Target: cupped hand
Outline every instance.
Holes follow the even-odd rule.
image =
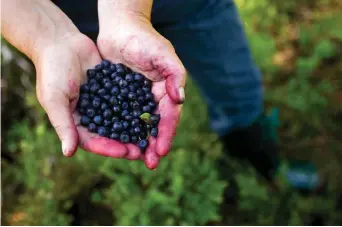
[[[161,156],[165,156],[170,150],[173,138],[175,135],[185,96],[184,91],[186,70],[179,59],[171,43],[158,33],[152,26],[149,19],[140,14],[125,13],[123,12],[105,20],[100,20],[100,31],[97,42],[98,48],[102,57],[116,63],[122,63],[134,70],[141,73],[153,81],[152,90],[159,105],[156,111],[160,114],[161,118],[158,128],[159,132],[157,138],[149,137],[149,146],[144,155],[141,156],[148,168],[153,169],[157,167]]]
[[[97,154],[117,158],[138,159],[140,156],[140,151],[137,147],[129,145],[124,145],[116,141],[105,138],[93,133],[89,133],[87,129],[80,125],[80,116],[76,109],[79,96],[79,88],[86,80],[86,73],[87,69],[92,68],[97,64],[101,62],[101,58],[96,46],[89,38],[80,33],[76,33],[57,40],[42,51],[34,62],[37,70],[37,96],[39,101],[45,110],[62,143],[62,148],[64,156],[72,156],[77,149],[78,145],[85,150]]]

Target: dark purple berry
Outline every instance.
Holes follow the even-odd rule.
[[[98,83],[96,79],[93,78],[89,80],[88,83],[90,85],[95,84],[93,83]]]
[[[133,110],[132,112],[132,116],[136,118],[139,118],[142,114],[143,113],[139,110]]]
[[[95,109],[100,108],[101,104],[101,101],[97,99],[94,99],[92,102],[93,109],[94,107]]]
[[[81,94],[80,95],[80,99],[89,99],[90,97],[91,96],[87,93],[83,93]]]
[[[125,120],[130,121],[133,119],[133,116],[129,115],[126,115],[124,118]]]
[[[100,88],[102,89],[99,89],[97,93],[99,94],[97,95],[104,96],[106,94],[106,90],[104,88]]]
[[[120,122],[115,122],[113,125],[113,130],[116,132],[121,132],[123,129],[123,124]]]
[[[107,77],[105,78],[103,78],[101,82],[102,82],[103,85],[107,84],[105,83],[112,81]]]
[[[126,88],[121,88],[120,93],[123,97],[127,97],[129,93],[129,92],[128,88],[124,87]]]
[[[112,91],[110,90],[114,87],[113,86],[111,82],[107,82],[104,84],[104,88],[110,91]]]
[[[89,88],[88,84],[83,84],[80,88],[81,92],[84,92],[85,93],[89,92]]]
[[[136,127],[133,129],[134,133],[134,134],[139,135],[141,132],[141,128],[140,127]]]
[[[103,123],[104,126],[107,127],[111,127],[112,123],[111,120],[109,120],[105,119]]]
[[[140,107],[139,103],[136,101],[132,102],[131,105],[132,109],[139,109]]]
[[[132,74],[126,74],[125,79],[127,82],[132,82],[134,78]]]
[[[149,101],[154,100],[154,95],[151,93],[146,93],[145,98],[145,99]]]
[[[100,82],[101,81],[103,81],[101,80],[105,77],[104,76],[102,73],[98,72],[99,73],[96,73],[95,79]]]
[[[130,125],[128,121],[124,121],[122,122],[123,126],[124,130],[125,129],[129,128],[129,124]]]
[[[140,138],[145,139],[147,138],[147,134],[148,135],[146,130],[141,130],[140,134],[139,135]]]
[[[150,88],[147,86],[143,86],[142,89],[144,91],[147,93],[150,92]]]
[[[82,116],[80,120],[81,125],[86,126],[90,125],[88,124],[91,123],[91,119],[90,118],[86,116]]]
[[[151,124],[156,125],[159,123],[160,119],[160,114],[152,114],[150,118],[150,120]]]
[[[137,92],[137,95],[141,96],[145,95],[145,93],[142,89],[138,88],[140,89],[137,89],[136,94]]]
[[[129,116],[129,111],[127,110],[122,110],[121,115],[123,117],[127,116],[128,114]]]
[[[144,104],[145,100],[146,99],[142,96],[139,96],[137,99],[137,100],[140,105]]]
[[[103,122],[103,120],[102,116],[101,116],[97,115],[99,116],[95,116],[93,120],[94,123],[98,125],[101,125]]]
[[[115,72],[116,70],[116,65],[115,64],[111,64],[110,67],[111,72]]]
[[[88,69],[87,72],[87,76],[90,80],[90,78],[94,78],[96,74],[96,71],[93,69]]]
[[[136,136],[131,136],[131,141],[134,145],[135,144],[138,142],[138,137]]]
[[[118,75],[116,75],[113,81],[115,84],[119,84],[119,82],[123,79]]]
[[[109,108],[108,104],[106,103],[102,103],[100,109],[104,111],[105,110]]]
[[[115,86],[111,89],[111,94],[113,95],[117,95],[121,92],[120,91],[119,87]]]
[[[111,132],[110,138],[115,140],[119,140],[120,138],[120,134],[119,134],[115,132],[113,132],[112,134]]]
[[[143,83],[144,85],[145,86],[150,87],[151,85],[151,81],[147,79],[145,79]]]
[[[91,132],[96,132],[97,131],[97,127],[96,124],[92,123],[91,122],[88,126],[88,130]]]
[[[108,120],[112,119],[113,115],[113,111],[109,109],[106,109],[103,113],[103,117]]]
[[[121,79],[119,83],[119,86],[122,88],[128,86],[128,82],[125,80]]]
[[[117,64],[117,68],[116,72],[120,75],[124,75],[125,74],[125,70],[124,67],[119,67]]]
[[[107,68],[112,64],[107,60],[103,60],[101,64],[102,64],[102,68]]]
[[[142,81],[143,77],[143,75],[139,73],[136,73],[134,76],[134,80],[139,82]]]
[[[80,108],[78,109],[81,114],[85,114],[86,113],[86,109],[84,108]]]
[[[112,119],[112,123],[119,122],[119,118],[117,117],[113,117]]]
[[[123,110],[127,110],[129,108],[129,104],[126,102],[122,102],[121,106]]]
[[[90,104],[90,103],[88,99],[81,99],[79,102],[80,109],[81,108],[87,108]]]
[[[95,70],[98,71],[102,70],[103,69],[102,64],[98,64],[95,66]]]
[[[134,93],[136,91],[136,87],[132,84],[128,85],[128,87],[129,91]]]
[[[103,68],[102,73],[104,76],[105,77],[109,76],[110,74],[110,73],[109,69],[104,69]]]
[[[98,133],[99,135],[104,137],[108,136],[108,131],[106,127],[99,127],[98,129]]]
[[[91,118],[95,116],[95,110],[91,108],[86,110],[86,115]]]
[[[139,119],[133,119],[131,122],[131,126],[134,127],[135,127],[139,126],[140,122]]]
[[[91,84],[90,88],[90,92],[94,94],[97,93],[100,88],[100,85],[98,83],[94,83],[92,84]]]
[[[150,113],[151,111],[151,107],[147,105],[148,106],[143,106],[142,108],[142,112],[146,113]]]
[[[109,103],[112,105],[117,105],[118,104],[118,100],[113,96],[109,99]]]
[[[155,109],[157,105],[156,104],[154,101],[150,101],[149,103],[148,101],[148,104],[151,108],[153,111]]]
[[[126,100],[125,99],[120,93],[118,96],[117,94],[117,99],[120,101]]]
[[[135,100],[136,98],[136,94],[132,92],[131,91],[128,95],[128,99],[131,100]]]
[[[129,137],[128,133],[125,133],[125,132],[121,134],[120,137],[120,141],[123,143],[129,143],[130,139],[130,135]]]
[[[157,137],[158,135],[158,128],[152,128],[150,132],[150,135],[154,137]]]
[[[150,130],[152,127],[153,126],[149,124],[145,124],[147,125],[145,126],[147,130]]]
[[[117,113],[121,112],[121,107],[117,105],[113,106],[113,110],[116,114]]]
[[[144,140],[140,140],[138,143],[138,147],[143,151],[145,151],[148,146],[149,145],[147,140],[143,139]]]

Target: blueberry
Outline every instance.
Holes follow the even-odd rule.
[[[97,133],[101,136],[105,136],[103,137],[108,136],[108,131],[106,127],[99,127],[97,132],[99,132]]]
[[[115,72],[116,70],[116,65],[115,64],[111,64],[109,68],[110,68],[111,72]]]
[[[126,100],[125,99],[120,93],[118,96],[117,94],[117,99],[120,101]]]
[[[111,132],[110,138],[115,140],[119,140],[120,138],[120,134],[119,134],[115,132],[113,132],[112,134]]]
[[[100,125],[103,123],[103,120],[102,116],[98,115],[99,116],[95,116],[93,120],[95,124]]]
[[[102,66],[102,68],[106,68],[110,66],[112,64],[107,60],[103,60],[101,64]]]
[[[128,114],[129,116],[129,111],[127,110],[122,110],[121,115],[123,117],[127,116]]]
[[[126,74],[125,79],[127,82],[132,82],[134,78],[132,74]]]
[[[136,127],[133,129],[134,133],[134,134],[139,135],[141,132],[141,128],[140,127]]]
[[[117,105],[113,106],[113,110],[116,114],[117,113],[121,112],[121,107]]]
[[[138,73],[137,72],[134,76],[134,80],[139,82],[143,80],[144,76],[142,74]]]
[[[80,95],[80,99],[89,99],[90,97],[91,96],[87,93],[83,93],[81,94]]]
[[[80,87],[80,91],[85,93],[89,92],[89,88],[88,84],[84,84]]]
[[[79,108],[78,110],[81,114],[85,114],[86,113],[86,109],[84,108]]]
[[[108,109],[108,104],[106,103],[102,103],[100,109],[104,111],[104,110]]]
[[[150,118],[150,120],[151,124],[156,125],[159,123],[160,119],[160,114],[152,114]]]
[[[138,143],[138,147],[143,151],[145,151],[148,146],[149,145],[147,140],[143,139],[144,140],[140,140]]]
[[[121,79],[119,82],[119,86],[122,88],[128,86],[128,82],[125,80]]]
[[[113,95],[118,95],[120,91],[119,87],[115,86],[111,89],[111,92],[109,92]]]
[[[117,105],[118,104],[118,100],[113,96],[109,99],[109,103],[112,105]]]
[[[154,95],[151,93],[146,93],[145,98],[145,99],[151,101],[149,100],[154,100]]]
[[[90,103],[88,99],[81,99],[79,102],[79,107],[82,108],[87,108],[88,107]]]
[[[88,130],[91,132],[96,132],[97,131],[97,127],[96,124],[92,123],[91,122],[88,126]]]
[[[103,78],[101,82],[102,82],[103,85],[107,84],[105,83],[112,81],[107,77],[105,78]]]
[[[109,120],[110,119],[113,117],[113,111],[109,109],[107,109],[103,112],[103,116],[104,118]]]
[[[150,130],[152,127],[152,125],[148,124],[145,125],[145,126],[147,130]]]
[[[123,79],[118,75],[116,75],[113,81],[115,84],[119,84],[119,82]]]
[[[139,103],[136,101],[132,102],[130,104],[133,110],[134,109],[139,109],[140,107]]]
[[[112,123],[111,120],[109,120],[105,119],[103,123],[104,126],[107,127],[111,127]]]
[[[139,137],[144,139],[147,138],[147,134],[148,135],[146,130],[141,130]]]
[[[153,111],[155,109],[157,105],[156,104],[154,101],[150,101],[149,103],[148,101],[148,104],[151,108]]]
[[[107,101],[109,101],[111,97],[109,94],[107,94],[102,97]]]
[[[124,130],[125,129],[129,128],[129,124],[130,125],[128,121],[124,121],[122,122],[123,126]]]
[[[101,73],[99,72],[97,73],[96,74],[95,79],[100,82],[104,77],[105,76]]]
[[[136,91],[137,87],[133,84],[129,84],[128,87],[129,91],[134,93]]]
[[[125,73],[125,71],[124,67],[118,67],[118,66],[117,64],[117,68],[116,72],[120,75],[124,75]]]
[[[139,96],[137,99],[137,100],[140,105],[144,104],[145,100],[146,99],[142,96]]]
[[[90,85],[95,84],[93,83],[98,83],[96,79],[94,78],[93,78],[89,80],[88,83]]]
[[[129,137],[128,133],[125,133],[125,132],[121,134],[120,137],[120,141],[123,143],[129,143],[130,139],[130,135]]]
[[[121,132],[123,129],[123,124],[120,122],[115,122],[113,125],[113,130],[116,132]]]
[[[137,96],[136,95],[135,93],[131,92],[129,92],[128,97],[128,99],[133,100],[135,100]]]
[[[110,82],[106,82],[104,85],[104,88],[110,91],[111,91],[111,90],[113,86],[114,85]]]
[[[131,136],[131,141],[134,145],[135,144],[138,142],[138,137],[136,136]]]
[[[150,87],[151,85],[151,81],[147,79],[145,79],[143,83],[145,85],[143,86],[147,86]]]
[[[144,91],[147,93],[148,92],[150,92],[150,88],[147,86],[143,86],[142,89]]]
[[[143,106],[142,108],[142,112],[146,113],[150,113],[151,111],[151,107],[147,105],[148,106]]]
[[[99,94],[97,95],[104,96],[106,94],[106,90],[104,88],[100,88],[102,89],[99,89],[97,93]]]
[[[96,71],[93,69],[88,69],[87,71],[87,75],[89,79],[92,78],[94,78],[96,74]]]
[[[130,121],[133,119],[133,116],[129,115],[126,115],[124,118],[125,120]]]
[[[139,118],[142,114],[143,113],[139,110],[133,110],[132,112],[132,116],[136,118]]]
[[[123,110],[127,110],[129,108],[129,104],[126,102],[122,102],[121,107]]]
[[[94,83],[92,84],[91,84],[90,88],[90,92],[94,94],[97,93],[100,88],[100,85],[98,83]]]
[[[117,117],[113,117],[112,119],[112,123],[119,122],[119,118]]]
[[[110,74],[110,70],[108,69],[104,69],[103,68],[102,73],[104,76],[105,77],[109,76]]]
[[[127,97],[129,93],[129,92],[128,88],[124,87],[125,88],[121,88],[120,93],[123,97]]]
[[[98,71],[102,70],[103,69],[102,64],[98,64],[95,66],[95,70]]]
[[[133,128],[129,128],[129,133],[130,135],[134,135],[134,129]]]
[[[90,125],[88,124],[91,123],[91,119],[90,118],[86,116],[82,116],[80,120],[81,125],[86,126]]]
[[[136,92],[137,94],[137,95],[141,96],[145,95],[145,93],[140,87],[139,90],[138,88]]]
[[[158,133],[158,128],[152,128],[150,132],[151,136],[156,137],[157,137]]]
[[[133,119],[131,122],[131,126],[134,127],[135,127],[139,126],[140,122],[139,119]]]
[[[90,116],[91,118],[95,116],[95,110],[91,108],[90,108],[86,110],[86,114],[89,118]]]

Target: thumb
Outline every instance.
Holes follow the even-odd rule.
[[[45,97],[41,102],[41,103],[47,114],[51,123],[55,130],[62,144],[62,150],[64,155],[68,157],[72,156],[76,152],[78,144],[78,135],[76,127],[73,120],[70,108],[70,104],[69,100],[66,96],[61,93],[56,93],[49,95],[49,98]]]

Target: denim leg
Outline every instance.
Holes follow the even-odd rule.
[[[244,30],[238,14],[236,6],[232,0],[212,0],[200,1],[196,0],[190,1],[186,4],[182,1],[158,0],[155,4],[152,18],[155,28],[173,44],[178,55],[188,71],[199,87],[202,94],[208,104],[211,128],[218,134],[222,136],[228,133],[233,129],[246,127],[253,123],[263,110],[263,98],[261,74],[253,61]],[[187,16],[177,21],[177,15],[176,10],[170,13],[170,24],[166,21],[168,9],[168,4],[178,4],[175,2],[182,2],[182,7],[179,8],[179,15],[185,15]],[[194,6],[194,2],[197,2],[196,7],[202,7],[194,12],[190,12]],[[163,14],[158,15],[158,11],[164,10]],[[191,9],[187,11],[187,5],[191,5]]]

